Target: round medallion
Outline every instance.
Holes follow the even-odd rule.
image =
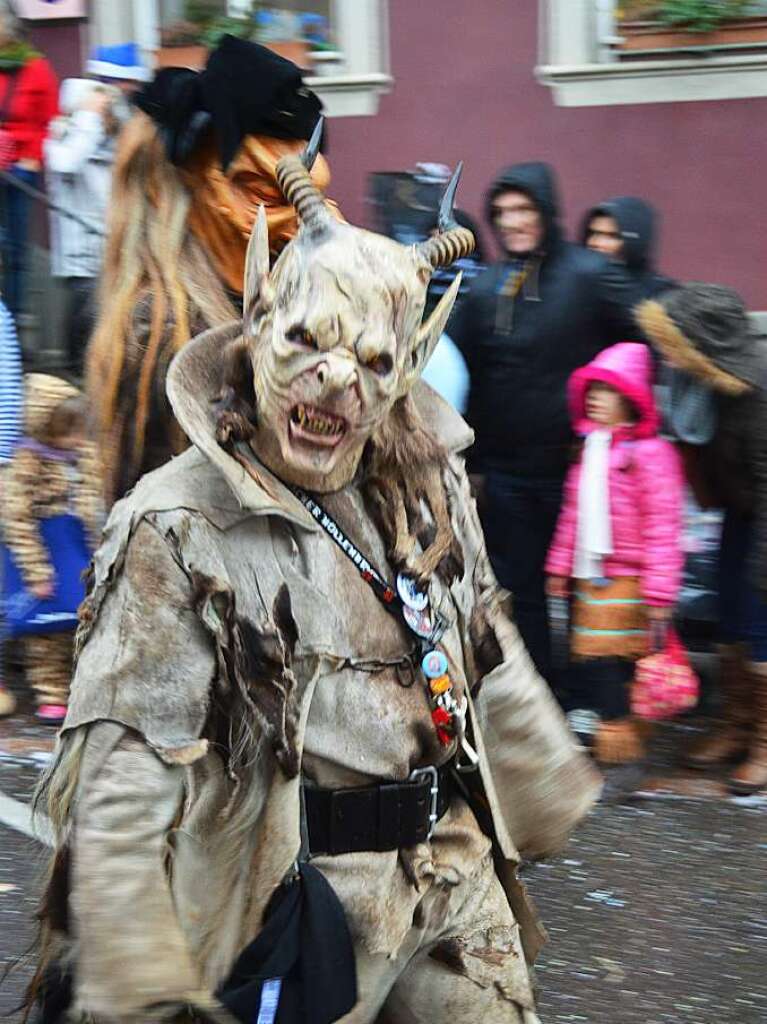
[[[403,615],[406,622],[412,631],[418,636],[427,640],[432,634],[433,628],[430,616],[428,611],[417,611],[404,604],[403,611]]]
[[[422,669],[427,679],[437,679],[448,674],[448,662],[444,653],[437,650],[431,650],[425,654],[422,660]]]
[[[427,608],[429,602],[428,593],[419,589],[415,581],[410,577],[404,574],[398,574],[396,584],[399,595],[405,606],[418,612],[422,611]]]

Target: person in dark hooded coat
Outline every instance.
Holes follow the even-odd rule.
[[[561,504],[562,488],[573,440],[566,398],[568,376],[611,344],[641,337],[631,311],[643,294],[624,266],[565,240],[558,222],[559,209],[554,174],[548,165],[535,162],[514,165],[500,173],[487,192],[486,213],[505,255],[477,277],[448,330],[467,362],[472,382],[467,416],[477,439],[469,458],[469,468],[476,478],[488,548],[496,575],[502,585],[513,593],[516,619],[526,646],[541,674],[553,680],[543,567]]]
[[[654,261],[658,235],[658,216],[652,206],[640,198],[622,195],[606,201],[592,208],[585,216],[582,227],[581,238],[584,246],[623,264],[641,290],[642,298],[652,298],[674,286],[674,281],[656,272]]]
[[[751,795],[767,787],[767,340],[754,329],[740,295],[728,288],[715,284],[690,283],[667,292],[661,299],[644,301],[637,312],[646,337],[678,375],[689,377],[705,386],[713,394],[713,415],[707,440],[701,438],[685,459],[689,477],[706,503],[725,510],[719,565],[722,708],[720,727],[694,746],[685,757],[689,766],[702,769],[731,765],[727,782],[736,795]]]

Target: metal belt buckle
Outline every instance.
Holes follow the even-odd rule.
[[[429,817],[429,829],[426,837],[426,841],[430,840],[433,834],[437,821],[439,786],[438,772],[436,767],[434,765],[413,769],[408,777],[408,781],[416,783],[427,777],[431,779]]]

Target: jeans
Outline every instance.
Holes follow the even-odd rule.
[[[15,320],[23,309],[23,288],[27,254],[31,198],[11,184],[2,184],[0,188],[0,200],[3,212],[2,229],[3,298]],[[40,174],[34,171],[13,167],[10,171],[13,177],[26,184],[37,187],[39,182]]]
[[[750,659],[757,662],[767,662],[767,604],[750,580],[751,568],[750,562],[755,541],[753,522],[732,511],[727,511],[723,527],[719,560],[720,635],[723,643],[744,643],[748,646]]]
[[[551,685],[555,685],[545,587],[544,565],[556,525],[562,499],[563,480],[559,478],[530,479],[490,471],[485,478],[485,508],[482,516],[489,556],[499,584],[512,592],[515,621],[527,649],[539,672]]]

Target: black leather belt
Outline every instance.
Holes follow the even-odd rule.
[[[373,786],[332,790],[308,786],[304,790],[310,855],[332,855],[366,851],[381,852],[411,847],[430,838],[437,821],[445,814],[450,804],[451,774],[447,765],[440,768],[431,766],[414,770],[407,781],[400,783],[384,783]]]

